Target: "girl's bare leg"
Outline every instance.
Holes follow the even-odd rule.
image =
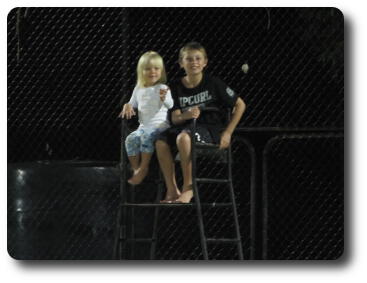
[[[129,179],[128,182],[133,185],[137,185],[141,183],[146,176],[148,172],[149,168],[149,164],[152,156],[152,153],[148,153],[142,152],[141,155],[141,159],[140,166],[135,170],[134,168],[134,173],[132,177],[132,178]]]
[[[165,198],[162,202],[170,202],[176,200],[180,196],[180,192],[177,187],[175,175],[175,169],[171,151],[168,144],[164,141],[160,140],[156,140],[156,148],[157,156],[160,166],[161,170],[163,174],[167,190]]]
[[[189,203],[193,196],[192,183],[192,172],[191,149],[191,139],[189,133],[183,132],[177,136],[177,145],[180,155],[182,172],[183,176],[183,184],[182,193],[180,197],[175,201],[182,203]]]
[[[132,170],[135,171],[139,168],[140,162],[140,154],[139,154],[135,156],[128,156]]]

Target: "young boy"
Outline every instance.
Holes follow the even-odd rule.
[[[208,62],[207,54],[203,46],[195,42],[187,43],[180,51],[179,58],[179,64],[185,71],[187,75],[170,85],[172,95],[174,102],[174,106],[171,113],[171,119],[174,127],[160,134],[156,142],[157,155],[165,180],[167,191],[165,198],[162,202],[167,203],[171,202],[188,203],[193,196],[192,185],[191,139],[190,136],[190,120],[197,119],[197,131],[195,135],[198,141],[202,142],[219,144],[221,149],[227,148],[231,141],[231,136],[243,114],[245,109],[245,103],[235,92],[219,79],[204,73],[204,70]],[[230,121],[221,134],[220,131],[224,126],[218,114],[210,112],[201,112],[199,107],[233,108],[233,114]],[[171,148],[176,145],[180,155],[182,174],[183,172],[183,183],[182,192],[178,189],[175,178],[174,165]]]

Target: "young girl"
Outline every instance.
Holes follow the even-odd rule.
[[[138,109],[139,125],[137,130],[127,136],[125,143],[127,153],[133,172],[133,176],[127,181],[133,185],[140,184],[148,173],[148,168],[154,149],[154,143],[158,134],[170,127],[167,118],[167,110],[173,107],[173,102],[170,91],[164,83],[166,82],[166,74],[162,57],[156,52],[150,51],[145,53],[140,57],[137,68],[137,83],[134,89],[130,101],[124,105],[120,117],[129,119],[136,114],[133,108]]]
[[[179,56],[179,63],[186,73],[184,77],[175,82],[170,85],[174,101],[174,105],[171,116],[172,122],[175,126],[160,134],[156,142],[157,155],[165,180],[167,191],[165,198],[162,202],[171,202],[188,203],[193,196],[192,185],[190,122],[193,118],[197,118],[197,133],[194,134],[200,142],[213,143],[219,144],[221,149],[227,148],[231,141],[232,134],[243,114],[245,109],[245,103],[235,92],[219,79],[203,72],[208,62],[207,54],[203,46],[195,42],[187,43],[180,51]],[[205,112],[201,113],[199,106],[204,107],[233,108],[231,120],[221,134],[220,131],[224,126],[218,114],[211,112]],[[170,148],[176,145],[180,155],[183,183],[182,191],[181,193],[176,184],[172,154]]]

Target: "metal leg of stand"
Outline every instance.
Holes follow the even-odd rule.
[[[231,145],[227,150],[228,173],[229,184],[230,190],[230,194],[232,206],[234,220],[235,226],[236,238],[240,240],[237,242],[237,246],[238,254],[240,260],[243,260],[243,253],[242,244],[239,226],[237,210],[235,199],[233,184],[232,175],[232,162]]]
[[[150,258],[151,260],[155,259],[156,253],[157,239],[159,212],[159,206],[156,206],[154,210],[154,218],[152,235],[152,239],[150,253]],[[158,186],[157,192],[156,203],[158,204],[161,198],[163,189],[163,186],[161,174],[160,175],[160,180]]]
[[[196,141],[195,137],[196,125],[196,120],[195,118],[192,125],[191,136],[191,148],[192,170],[192,186],[195,200],[195,204],[197,213],[198,227],[199,225],[201,244],[203,256],[205,260],[208,260],[208,256],[207,243],[205,235],[205,231],[204,226],[201,206],[200,199],[197,186],[196,177],[196,150],[195,145]]]
[[[113,254],[113,258],[119,260],[121,259],[121,230],[122,212],[122,208],[120,204],[119,205],[119,206],[116,219],[116,227],[115,238]]]

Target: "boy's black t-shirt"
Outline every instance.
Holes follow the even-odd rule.
[[[226,109],[233,108],[236,102],[238,95],[220,79],[206,74],[204,74],[202,80],[199,85],[194,88],[186,88],[182,83],[181,79],[173,82],[170,86],[171,91],[174,102],[174,105],[170,112],[180,109],[183,112],[194,106],[205,107],[214,107],[219,108],[221,113],[213,112],[202,112],[197,120],[197,123],[204,126],[213,127],[218,129],[224,127],[225,117]],[[178,126],[184,127],[190,123],[190,121],[188,121]]]

